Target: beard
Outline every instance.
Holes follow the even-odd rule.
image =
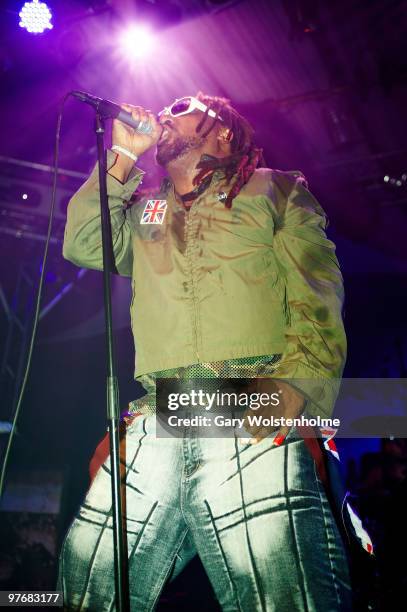
[[[170,162],[186,156],[190,151],[201,147],[205,139],[201,136],[187,137],[183,137],[172,134],[169,138],[161,143],[157,144],[156,159],[157,163],[162,166],[166,166]]]

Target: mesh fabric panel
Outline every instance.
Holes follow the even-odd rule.
[[[156,410],[156,378],[177,378],[186,380],[196,378],[202,379],[235,378],[251,378],[272,376],[275,372],[281,357],[280,353],[275,355],[248,357],[208,363],[198,363],[183,367],[166,370],[144,375],[137,378],[146,390],[147,394],[141,398],[130,402],[128,409],[128,414],[139,413],[146,414],[154,414]]]

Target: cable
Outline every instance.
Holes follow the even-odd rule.
[[[63,97],[58,114],[55,140],[54,161],[54,169],[51,202],[48,226],[42,263],[34,314],[33,324],[27,357],[27,361],[18,397],[15,413],[13,417],[11,429],[6,448],[0,479],[0,499],[2,495],[7,465],[10,451],[16,428],[16,424],[18,419],[31,365],[32,355],[38,326],[41,300],[50,240],[51,239],[56,197],[56,190],[58,174],[59,148],[61,126],[64,106],[67,99],[71,94],[69,93]]]

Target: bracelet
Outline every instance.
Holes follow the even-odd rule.
[[[135,163],[137,161],[138,157],[123,147],[119,146],[121,145],[112,145],[111,150],[121,153],[132,159]]]

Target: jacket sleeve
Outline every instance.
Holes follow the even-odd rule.
[[[290,379],[290,383],[304,394],[308,400],[306,412],[328,418],[332,413],[346,359],[346,338],[342,318],[342,308],[344,297],[342,276],[335,253],[335,245],[326,236],[327,217],[319,204],[308,190],[304,176],[300,173],[276,173],[273,189],[274,212],[276,227],[274,242],[275,255],[283,283],[283,296],[286,313],[286,346],[276,376]]]
[[[73,196],[68,205],[63,248],[63,256],[76,265],[87,268],[99,270],[103,269],[98,169],[97,165],[88,179]],[[108,174],[107,179],[107,186],[112,232],[112,236],[115,265],[118,273],[124,276],[132,276],[132,244],[130,228],[124,206],[125,201],[129,199],[140,183],[144,172],[134,167],[127,182],[123,184]],[[107,157],[107,168],[112,167],[115,159],[115,154],[109,150]]]

